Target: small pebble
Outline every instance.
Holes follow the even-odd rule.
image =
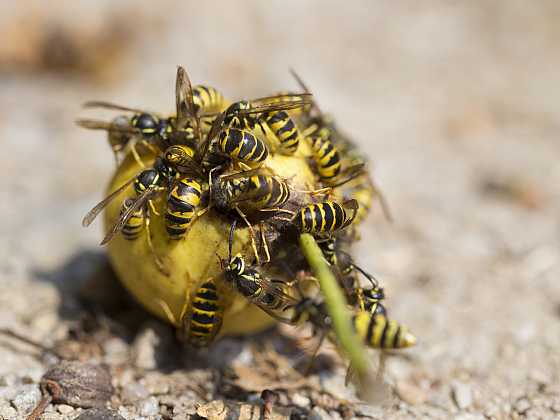
[[[485,420],[485,417],[481,414],[462,413],[453,417],[453,420]]]
[[[157,364],[156,349],[159,344],[159,338],[156,333],[152,328],[148,327],[138,334],[133,344],[133,350],[135,357],[135,365],[139,368],[150,370],[157,368]]]
[[[517,400],[514,405],[514,409],[518,414],[523,415],[531,408],[531,404],[529,400],[528,399],[523,397]]]
[[[64,404],[59,404],[57,407],[57,409],[60,413],[65,415],[69,414],[74,411],[74,408],[68,405]]]
[[[142,384],[135,382],[131,382],[124,387],[121,394],[123,399],[127,403],[133,403],[145,399],[149,396],[149,392]]]
[[[463,410],[467,408],[471,405],[473,400],[472,396],[471,385],[462,382],[456,381],[452,385],[452,395],[455,402],[458,408]]]
[[[17,413],[16,409],[12,407],[5,401],[6,402],[0,402],[0,419],[8,419],[15,418],[17,414]]]
[[[104,353],[104,359],[105,363],[114,365],[115,364],[125,363],[129,357],[128,346],[126,342],[122,339],[117,337],[112,337],[106,341],[103,345]]]
[[[427,393],[421,388],[408,382],[401,380],[396,383],[395,391],[401,400],[409,404],[414,405],[420,404],[424,403],[427,399]]]
[[[159,406],[158,402],[156,398],[152,396],[152,397],[149,398],[141,402],[140,407],[140,409],[141,415],[146,416],[154,416],[158,414],[159,412]]]
[[[295,393],[295,394],[291,396],[292,403],[300,407],[309,407],[310,403],[310,399],[299,393]]]
[[[116,412],[112,410],[106,409],[101,409],[96,408],[92,409],[89,409],[82,412],[75,420],[125,420],[121,415]]]
[[[28,414],[34,409],[41,399],[42,397],[41,393],[37,385],[26,385],[21,387],[22,391],[11,400],[12,405],[13,405],[21,415],[23,413]]]

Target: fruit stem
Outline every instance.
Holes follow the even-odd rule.
[[[335,334],[342,348],[348,357],[350,361],[352,368],[358,375],[365,375],[368,370],[368,364],[365,346],[360,340],[352,327],[350,312],[346,300],[340,287],[335,277],[314,238],[309,234],[301,234],[299,239],[301,249],[315,276],[318,280],[332,323]]]

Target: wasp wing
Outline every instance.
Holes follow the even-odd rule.
[[[135,113],[139,114],[146,113],[154,115],[160,115],[154,112],[136,108],[133,108],[105,101],[88,101],[83,104],[83,107],[88,108],[103,108],[122,111]]]
[[[194,120],[197,139],[200,141],[202,138],[200,123],[195,107],[193,99],[193,94],[192,85],[186,71],[183,67],[179,66],[177,70],[176,85],[176,100],[177,122],[177,127],[180,129],[185,127],[189,118],[193,118]]]
[[[126,211],[122,213],[119,219],[112,227],[106,235],[100,245],[104,245],[110,241],[114,236],[116,234],[121,231],[132,215],[136,211],[140,208],[142,208],[155,192],[158,187],[156,186],[152,186],[144,191],[143,193],[136,198],[134,202]]]
[[[86,227],[90,225],[94,221],[97,216],[108,204],[125,190],[136,178],[136,176],[129,180],[124,184],[110,194],[100,202],[86,214],[82,221],[82,226]]]
[[[117,132],[135,134],[140,134],[140,130],[136,128],[129,126],[120,125],[109,122],[99,120],[91,119],[78,119],[75,123],[79,126],[87,129],[100,130],[112,131]]]

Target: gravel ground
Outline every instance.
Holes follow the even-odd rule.
[[[147,1],[57,2],[56,9],[43,2],[3,3],[0,7],[0,139],[2,147],[0,174],[3,178],[0,235],[0,327],[85,359],[102,361],[110,366],[116,391],[110,405],[124,418],[187,418],[197,412],[200,417],[221,418],[236,411],[244,418],[259,418],[260,390],[270,384],[254,373],[273,365],[283,387],[271,418],[285,418],[290,410],[304,418],[368,417],[378,419],[434,418],[459,419],[560,418],[560,345],[559,228],[560,174],[558,133],[560,5],[557,1],[450,2],[433,0],[400,2],[300,2],[289,6],[279,1],[214,4],[210,2],[166,1],[150,8]],[[355,400],[352,389],[344,389],[344,365],[336,360],[300,385],[293,367],[299,356],[274,354],[273,344],[287,341],[292,331],[273,331],[258,337],[222,340],[202,361],[180,352],[169,328],[148,316],[114,289],[102,250],[95,246],[101,236],[100,228],[82,229],[81,216],[98,200],[113,168],[112,156],[101,134],[77,129],[72,120],[81,115],[80,104],[87,99],[102,99],[171,112],[176,64],[186,65],[194,81],[215,85],[231,97],[252,97],[294,86],[286,69],[296,67],[312,88],[323,108],[331,111],[374,161],[376,178],[386,194],[396,219],[394,224],[385,223],[378,209],[368,221],[356,253],[359,263],[383,279],[393,317],[409,325],[420,340],[418,346],[388,361],[385,378],[395,395],[380,406],[346,405],[341,400]],[[0,418],[24,418],[41,399],[39,380],[56,358],[18,341],[0,335]],[[49,404],[43,419],[86,418],[83,409],[64,404]],[[85,305],[79,291],[92,282],[85,295],[100,294],[103,305]],[[228,369],[236,372],[235,380],[226,380]]]

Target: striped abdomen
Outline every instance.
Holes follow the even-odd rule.
[[[321,180],[327,184],[330,182],[334,182],[336,178],[340,173],[341,169],[341,163],[339,153],[330,140],[317,136],[307,137],[313,151],[313,158],[315,162],[317,172]]]
[[[286,155],[292,155],[296,152],[299,145],[300,135],[298,130],[295,124],[286,111],[277,111],[268,113],[263,116],[264,121],[277,138],[280,143],[280,148]]]
[[[218,138],[218,147],[219,151],[234,159],[253,166],[262,163],[268,156],[268,150],[264,142],[260,140],[248,131],[235,128],[223,129]]]
[[[189,316],[186,334],[186,338],[189,343],[198,347],[207,347],[213,340],[220,330],[222,322],[223,311],[215,284],[211,279],[200,286],[192,300],[192,309]]]
[[[124,238],[128,240],[133,240],[139,237],[144,229],[145,225],[145,219],[144,210],[141,208],[132,213],[130,217],[126,223],[123,227],[121,231]],[[131,207],[134,203],[134,199],[126,199],[123,204],[121,211],[121,215]]]
[[[364,340],[365,344],[372,348],[391,349],[399,349],[413,346],[416,342],[416,338],[411,334],[406,326],[402,325],[395,321],[389,320],[383,315],[379,314],[373,315],[370,312],[360,311],[352,319],[353,325],[360,338]]]
[[[219,91],[212,87],[201,85],[193,86],[193,100],[196,112],[204,114],[217,112],[221,112],[225,105],[225,98]]]
[[[288,185],[283,181],[273,176],[267,175],[255,175],[250,177],[250,190],[255,191],[255,200],[252,204],[255,208],[259,209],[274,208],[283,205],[288,200],[290,195]]]
[[[167,208],[165,217],[166,223],[166,229],[171,239],[179,239],[184,235],[195,215],[196,210],[200,202],[201,194],[202,193],[200,184],[196,180],[189,178],[183,178],[177,182],[169,193],[167,201]]]
[[[300,209],[296,214],[294,219],[294,223],[301,233],[321,234],[326,233],[330,233],[345,227],[352,222],[357,210],[354,210],[352,215],[339,203],[331,201],[326,201],[322,203],[311,204]]]

